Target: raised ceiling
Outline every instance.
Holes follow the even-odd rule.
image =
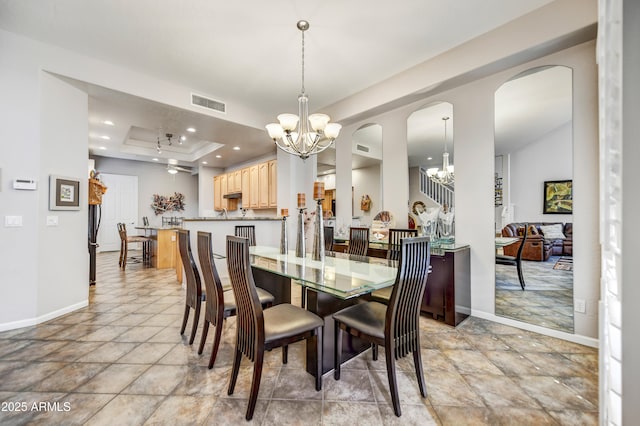
[[[523,2],[508,0],[460,0],[453,2],[430,0],[404,0],[400,3],[381,0],[327,0],[320,2],[282,0],[233,2],[154,0],[119,1],[107,0],[0,0],[0,28],[177,84],[232,106],[241,105],[251,109],[266,123],[273,120],[278,113],[297,110],[296,97],[300,89],[300,34],[295,25],[299,19],[308,19],[312,25],[306,35],[306,66],[305,85],[313,111],[339,101],[546,4],[552,0],[530,0]],[[274,151],[273,145],[255,119],[230,123],[225,118],[181,110],[93,85],[87,82],[74,82],[89,92],[89,146],[93,153],[148,161],[157,156],[154,146],[140,147],[134,154],[126,151],[133,145],[128,138],[135,128],[146,129],[147,134],[183,134],[188,126],[198,130],[190,137],[202,144],[213,143],[222,145],[215,152],[195,148],[179,162],[192,166],[205,159],[211,166],[226,167]],[[104,127],[105,119],[113,120],[115,126]]]

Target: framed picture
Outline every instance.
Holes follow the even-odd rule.
[[[49,210],[80,210],[80,182],[78,179],[54,175],[50,175],[50,189]]]
[[[572,214],[573,209],[572,202],[572,180],[563,180],[559,181],[545,181],[544,184],[543,214]]]

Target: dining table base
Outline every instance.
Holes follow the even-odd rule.
[[[342,309],[362,302],[361,298],[342,299],[326,293],[307,288],[307,310],[317,315],[324,320],[322,360],[322,373],[324,374],[334,369],[334,321],[332,315]],[[342,333],[343,338],[341,362],[344,362],[358,355],[370,347],[370,344],[346,333]],[[306,351],[306,371],[315,376],[316,368],[318,362],[317,358],[316,343],[315,339],[307,340]]]
[[[324,319],[322,373],[324,374],[334,369],[334,323],[332,315],[342,309],[363,301],[359,298],[344,299],[306,287],[306,309]],[[257,286],[271,293],[274,297],[274,305],[291,302],[291,279],[287,277],[254,267],[252,270],[255,282]],[[343,362],[356,356],[370,347],[359,339],[343,332],[342,354],[341,358]],[[317,343],[316,339],[308,339],[306,345],[306,370],[315,377],[317,371],[316,367],[318,362],[316,347]]]

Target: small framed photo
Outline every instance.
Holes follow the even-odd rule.
[[[50,189],[49,210],[80,210],[80,182],[78,179],[54,175],[50,175]]]
[[[560,181],[545,181],[544,185],[543,214],[572,214],[573,209],[572,202],[572,180],[564,180]]]

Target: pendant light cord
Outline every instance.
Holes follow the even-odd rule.
[[[301,48],[302,56],[301,54],[302,60],[302,76],[301,80],[302,84],[302,92],[300,93],[304,94],[305,92],[305,82],[304,78],[305,60],[305,48],[304,50],[305,45],[304,40],[304,36],[305,30],[301,30],[302,34],[302,50]]]

